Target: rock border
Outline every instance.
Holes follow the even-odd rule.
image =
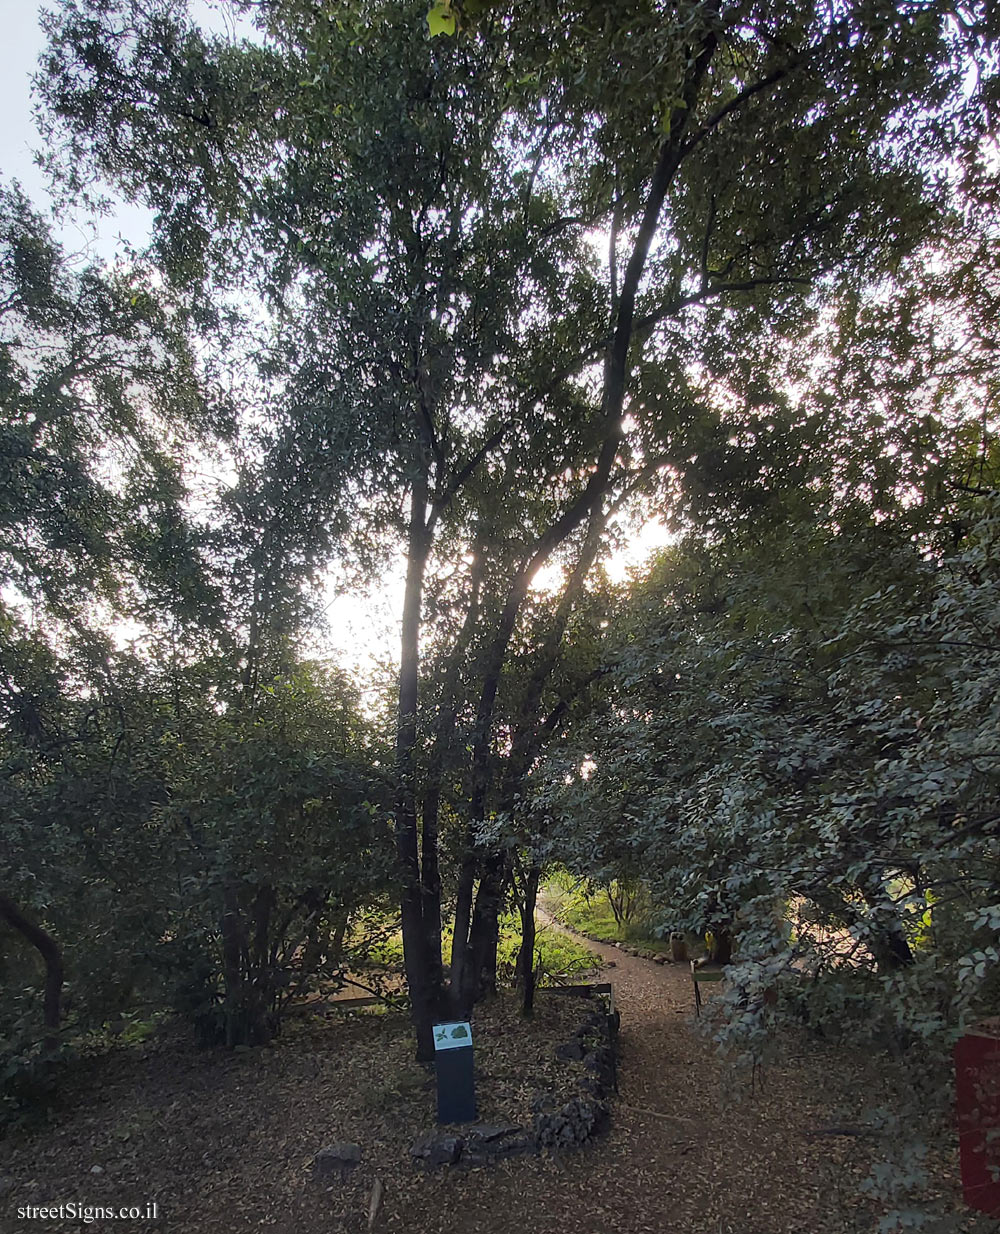
[[[537,1155],[543,1151],[556,1152],[582,1147],[607,1127],[610,1116],[610,1101],[617,1088],[617,1033],[620,1016],[609,1012],[601,996],[592,989],[573,990],[573,994],[589,1003],[587,1011],[571,1040],[556,1047],[556,1058],[571,1064],[583,1064],[576,1071],[575,1092],[562,1102],[551,1093],[538,1093],[532,1103],[532,1126],[474,1124],[459,1132],[443,1128],[427,1132],[412,1145],[409,1153],[414,1163],[429,1168],[458,1165],[469,1167],[487,1165],[516,1156]]]

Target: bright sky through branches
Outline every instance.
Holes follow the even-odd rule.
[[[340,594],[332,580],[329,584],[324,617],[328,627],[309,650],[318,656],[331,656],[363,678],[369,678],[377,665],[398,664],[405,561],[401,556],[391,571],[387,571],[368,592],[344,591]],[[657,552],[673,541],[672,534],[656,519],[645,523],[635,535],[629,537],[624,547],[610,556],[604,563],[609,578],[616,583],[624,581],[630,571],[641,568]],[[564,582],[562,566],[551,562],[536,574],[532,587],[540,594],[555,593]]]
[[[72,253],[78,253],[84,260],[113,261],[123,242],[139,250],[149,241],[151,216],[145,208],[116,199],[111,214],[95,219],[81,212],[54,210],[45,173],[36,165],[34,153],[42,143],[34,123],[31,79],[46,41],[38,23],[43,4],[16,5],[12,0],[1,0],[6,32],[0,47],[0,105],[5,122],[0,128],[0,175],[5,183],[16,179],[39,210],[51,217],[55,237]],[[331,656],[366,679],[378,665],[397,664],[402,598],[403,562],[386,573],[366,593],[339,591],[332,581],[326,587],[324,615],[328,628],[318,632],[310,653],[325,658]],[[612,582],[619,582],[670,541],[670,534],[654,519],[624,538],[624,546],[603,563]],[[233,35],[238,32],[225,8],[208,0],[193,0],[192,13],[206,30]],[[534,590],[543,594],[555,591],[563,581],[563,569],[557,562],[542,567],[531,584]],[[122,623],[119,633],[123,640],[143,638],[143,630],[135,623]],[[608,237],[596,232],[591,238],[602,254],[607,249]],[[239,35],[255,36],[248,24],[238,30]]]

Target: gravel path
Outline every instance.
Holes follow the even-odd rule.
[[[748,1072],[726,1074],[694,1024],[692,987],[688,968],[631,957],[613,947],[591,944],[607,960],[621,1014],[621,1090],[609,1134],[587,1149],[557,1161],[513,1161],[484,1171],[430,1175],[418,1198],[408,1191],[406,1212],[396,1208],[388,1194],[378,1229],[451,1234],[527,1234],[531,1231],[564,1230],[590,1234],[852,1234],[873,1230],[877,1218],[857,1197],[857,1183],[869,1170],[859,1138],[814,1133],[843,1122],[844,1110],[855,1104],[862,1086],[848,1059],[803,1043],[800,1055],[758,1071],[752,1091]]]

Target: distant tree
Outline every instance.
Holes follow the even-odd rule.
[[[187,333],[166,299],[156,294],[141,269],[105,272],[72,264],[51,238],[45,224],[16,187],[0,189],[0,704],[4,828],[0,845],[4,922],[39,952],[46,970],[43,1020],[50,1045],[58,1035],[63,979],[72,972],[64,957],[77,943],[52,925],[60,919],[52,904],[61,878],[66,899],[79,902],[81,869],[74,861],[93,843],[100,805],[128,814],[125,798],[142,794],[140,767],[133,767],[134,785],[116,801],[112,790],[123,706],[107,624],[115,616],[139,617],[169,594],[174,613],[189,611],[199,593],[197,536],[184,512],[179,459],[186,443],[205,437],[216,413],[202,395]],[[130,908],[123,902],[118,916],[126,922]],[[170,433],[175,449],[166,448],[163,434]]]
[[[58,1043],[65,983],[76,1027],[89,1027],[138,998],[163,999],[164,977],[210,989],[212,1029],[232,1042],[271,1034],[289,994],[308,982],[296,952],[296,982],[277,989],[277,975],[291,972],[292,933],[306,925],[316,963],[324,922],[380,894],[378,785],[364,759],[375,757],[373,739],[347,681],[305,667],[294,645],[307,610],[300,592],[311,561],[284,526],[254,465],[251,429],[234,436],[231,398],[216,385],[193,318],[134,261],[109,271],[80,266],[63,253],[18,190],[4,191],[0,240],[0,464],[4,477],[0,507],[0,873],[5,951],[27,988],[44,967],[44,1038],[51,1047]],[[38,1009],[7,988],[0,1010],[16,1070],[40,1039]],[[225,447],[237,474],[221,493],[191,490],[195,462],[208,466]],[[266,871],[254,849],[230,843],[237,817],[245,840],[272,837]],[[282,872],[272,845],[287,845],[308,888]],[[252,912],[246,901],[249,884],[263,897]],[[235,952],[212,948],[227,931]],[[262,716],[268,717],[268,750],[261,748]],[[316,853],[328,867],[317,882]],[[231,968],[211,967],[221,953]]]

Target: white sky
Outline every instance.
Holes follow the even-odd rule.
[[[36,70],[37,57],[44,47],[44,38],[38,24],[40,4],[15,0],[0,0],[0,21],[3,33],[0,46],[0,174],[6,183],[16,179],[43,214],[51,211],[51,200],[45,177],[34,162],[34,152],[41,143],[32,116],[33,105],[30,78]],[[82,216],[53,216],[54,233],[70,252],[85,251],[91,256],[109,259],[115,254],[118,235],[141,247],[149,237],[149,214],[140,208],[120,203],[114,217],[91,221]]]
[[[326,612],[329,630],[322,647],[310,648],[310,654],[334,655],[338,662],[358,673],[361,678],[369,677],[375,663],[398,662],[405,562],[401,555],[392,570],[380,578],[369,594],[361,596],[354,593],[337,596],[333,591]],[[641,569],[651,556],[673,540],[671,533],[657,520],[649,520],[628,542],[624,549],[605,562],[607,573],[613,582],[623,582],[631,571]],[[542,593],[557,591],[563,580],[563,568],[554,564],[542,568],[535,577],[533,589]]]
[[[120,237],[139,249],[149,240],[150,216],[144,209],[118,201],[113,215],[95,220],[82,215],[54,214],[46,178],[33,159],[40,140],[33,118],[32,77],[45,42],[37,21],[42,4],[20,0],[0,0],[0,20],[3,32],[0,49],[0,176],[6,184],[16,179],[38,208],[50,217],[55,235],[70,252],[86,253],[88,257],[110,261],[118,250]],[[401,561],[397,569],[377,580],[368,596],[338,595],[331,589],[326,615],[329,625],[328,636],[309,649],[310,654],[330,655],[362,676],[369,676],[374,662],[397,661],[403,570]],[[657,521],[646,524],[606,565],[612,580],[619,581],[669,541],[669,535]],[[202,24],[221,31],[226,24],[211,0],[195,0],[195,9]],[[557,588],[562,574],[557,567],[540,570],[534,585],[540,592]]]

